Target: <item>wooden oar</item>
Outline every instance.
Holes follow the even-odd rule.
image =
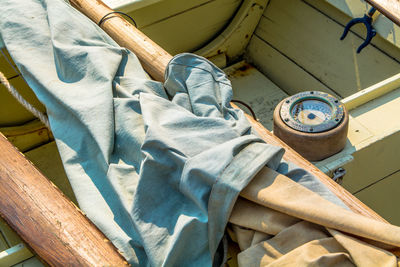
[[[128,48],[136,54],[141,62],[144,68],[155,80],[164,81],[164,72],[169,61],[173,57],[139,30],[120,16],[113,14],[114,18],[106,20],[101,26],[120,46]],[[252,125],[267,143],[277,145],[285,148],[286,152],[284,156],[285,160],[292,162],[314,174],[317,177],[330,189],[350,208],[355,212],[381,221],[385,220],[330,178],[312,164],[305,159],[282,141],[249,116],[247,116]],[[97,23],[106,15],[114,11],[99,0],[69,0],[72,5],[96,23]]]
[[[366,0],[367,2],[373,6],[381,13],[391,20],[393,22],[399,26],[400,26],[400,2],[397,0]]]
[[[109,240],[86,217],[70,200],[66,198],[58,188],[45,177],[0,133],[0,215],[40,257],[52,266],[127,266],[126,262]]]

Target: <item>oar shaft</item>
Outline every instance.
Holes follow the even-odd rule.
[[[164,72],[168,63],[173,57],[163,49],[126,20],[117,14],[112,14],[113,18],[105,20],[101,25],[102,29],[120,45],[134,52],[141,62],[143,67],[153,79],[160,81],[164,81]],[[73,0],[69,2],[77,9],[97,24],[99,23],[102,18],[113,11],[113,10],[100,1]]]
[[[72,202],[63,195],[59,189],[44,176],[0,133],[0,214],[5,220],[40,257],[52,266],[125,266],[128,265],[109,240],[82,213]]]
[[[400,26],[400,2],[397,0],[367,0],[367,2],[371,5],[377,10],[392,21],[393,22],[399,26]]]

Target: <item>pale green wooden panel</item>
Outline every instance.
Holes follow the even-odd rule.
[[[12,67],[10,64],[11,63],[11,59],[6,49],[4,48],[2,48],[0,52],[0,70],[8,79],[18,74]]]
[[[373,27],[377,30],[377,34],[388,41],[391,42],[398,47],[400,47],[400,28],[386,17],[378,12],[375,12],[374,16]],[[371,7],[368,3],[363,0],[346,0],[342,1],[332,0],[326,0],[326,1],[340,10],[350,17],[353,18],[362,17],[368,12]]]
[[[251,107],[261,124],[269,130],[272,131],[273,127],[273,113],[276,105],[287,96],[287,94],[260,72],[250,64],[244,62],[240,62],[224,70],[228,76],[232,84],[233,90],[233,99],[243,101]],[[242,110],[251,115],[247,108],[239,103],[234,103],[242,108]]]
[[[32,114],[21,105],[8,91],[4,86],[0,84],[0,126],[9,126],[22,124],[31,120],[35,118]],[[41,111],[45,113],[45,108],[36,97],[34,93],[20,76],[9,80],[9,81],[22,96],[30,103]]]
[[[37,257],[33,257],[19,263],[12,266],[13,267],[41,267],[45,266]]]
[[[76,199],[64,170],[60,156],[56,145],[54,141],[52,142],[41,146],[24,154],[39,170],[61,190],[65,195],[77,205]]]
[[[379,140],[373,140],[373,143],[353,153],[354,160],[351,162],[343,166],[347,172],[346,176],[344,177],[342,186],[351,193],[354,193],[363,188],[373,183],[395,171],[400,167],[398,153],[399,155],[400,134],[394,134]]]
[[[130,12],[156,3],[162,1],[166,1],[164,0],[104,0],[102,1],[112,9],[117,10],[119,10],[125,12]]]
[[[350,95],[397,73],[400,66],[397,62],[372,46],[365,48],[361,54],[356,54],[356,50],[362,40],[352,33],[343,41],[338,40],[344,28],[331,19],[304,2],[299,0],[287,0],[285,1],[272,1],[266,10],[256,30],[256,35],[277,49],[292,61],[306,70],[328,87],[343,97]]]
[[[400,111],[400,88],[379,98],[369,102],[355,109],[350,112],[354,119],[364,127],[371,133],[372,137],[355,144],[356,153],[353,152],[354,160],[343,167],[348,171],[344,179],[343,186],[352,193],[353,193],[371,184],[397,170],[400,166],[399,155],[400,133],[400,122],[398,118]]]
[[[354,17],[363,17],[364,12],[368,10],[369,6],[364,0],[348,0],[344,1],[330,0],[325,1],[317,0],[303,0],[318,11],[333,19],[338,23],[344,26]],[[371,44],[380,49],[398,61],[400,61],[400,28],[382,15],[378,15],[378,18],[375,14],[374,19],[373,26],[377,29],[378,33],[372,40]],[[359,24],[352,27],[350,30],[361,36],[366,36],[366,30],[364,25]]]
[[[186,1],[171,0],[173,1],[163,1],[151,6],[146,7],[145,10],[140,9],[131,13],[137,22],[141,30],[154,41],[170,53],[174,55],[181,52],[195,51],[211,41],[219,33],[223,30],[235,14],[241,2],[240,0],[216,0],[198,4],[197,6],[187,7],[187,3],[183,5],[188,9],[175,8]],[[158,18],[157,20],[149,19],[154,17]],[[169,12],[171,8],[175,12]]]
[[[20,238],[8,225],[4,220],[0,218],[0,231],[7,244],[8,248],[16,245],[22,242]]]
[[[261,39],[254,35],[250,42],[246,52],[248,60],[253,63],[270,79],[288,94],[292,95],[302,91],[313,90],[326,92],[336,96],[336,94],[300,66],[299,66]]]
[[[8,249],[0,252],[0,266],[12,266],[32,257],[33,256],[32,252],[23,244],[21,243]]]
[[[129,15],[133,17],[137,23],[139,28],[141,28],[149,26],[163,20],[168,20],[168,18],[173,17],[186,12],[186,11],[200,7],[216,0],[193,0],[189,1],[185,0],[163,0],[148,6],[129,12]]]
[[[354,195],[358,198],[364,203],[375,211],[391,223],[395,225],[400,226],[400,213],[398,208],[398,204],[400,201],[400,196],[399,192],[400,186],[400,170],[398,170],[391,175],[376,183]]]
[[[33,121],[19,126],[9,127],[0,127],[0,131],[6,136],[9,142],[10,142],[22,152],[24,152],[43,144],[48,143],[53,138],[49,130],[38,120],[33,120]]]
[[[8,245],[5,238],[1,232],[0,233],[0,252],[7,249],[8,248],[10,247]]]

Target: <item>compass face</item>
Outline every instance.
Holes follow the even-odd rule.
[[[339,125],[343,118],[343,107],[337,98],[325,93],[314,91],[303,92],[287,98],[282,105],[280,112],[281,117],[285,124],[294,129],[303,132],[321,132],[329,130]]]
[[[294,104],[291,110],[291,115],[293,119],[299,123],[306,125],[318,125],[326,121],[331,120],[332,116],[332,107],[327,103],[323,101],[315,99],[309,99],[303,100],[298,102]]]

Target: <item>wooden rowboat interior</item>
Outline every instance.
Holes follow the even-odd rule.
[[[346,174],[340,181],[342,186],[392,224],[400,225],[400,215],[393,203],[400,202],[400,195],[396,192],[400,185],[400,167],[397,148],[400,144],[400,72],[400,28],[379,12],[374,18],[374,26],[378,33],[370,45],[359,54],[355,52],[364,39],[365,29],[361,26],[354,27],[344,41],[339,40],[345,25],[351,18],[363,16],[370,7],[362,0],[335,1],[331,0],[198,0],[161,0],[121,1],[107,0],[106,4],[112,8],[127,13],[136,21],[138,28],[172,55],[184,52],[193,52],[208,58],[227,73],[233,85],[235,99],[245,102],[254,110],[259,120],[268,130],[272,130],[272,117],[275,106],[284,98],[299,92],[312,90],[326,92],[341,99],[350,114],[349,130],[345,150],[328,158],[313,164],[329,176],[334,177],[338,170],[345,170]],[[78,205],[65,173],[51,132],[11,96],[4,87],[0,86],[0,131],[47,177],[71,200]],[[4,222],[0,219],[0,266],[44,266],[40,260]],[[3,46],[0,58],[0,69],[15,87],[32,105],[45,112],[44,108],[24,81]],[[238,104],[247,113],[247,108]]]

